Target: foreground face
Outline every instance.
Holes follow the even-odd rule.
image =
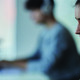
[[[77,5],[75,9],[75,17],[78,22],[78,26],[77,29],[76,34],[79,34],[80,36],[80,5]]]
[[[33,19],[36,23],[40,23],[44,22],[44,18],[45,20],[44,15],[41,10],[35,9],[37,10],[33,10],[31,11],[31,15],[32,21]]]

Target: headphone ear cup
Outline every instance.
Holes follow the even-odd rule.
[[[44,3],[41,8],[42,12],[46,14],[50,14],[52,11],[52,7],[49,0],[44,0]]]
[[[46,14],[50,14],[52,11],[52,6],[48,5],[45,10],[45,12]]]
[[[52,6],[50,5],[48,6],[47,7],[48,13],[51,13],[52,11]]]
[[[43,13],[48,14],[52,12],[52,6],[48,6],[50,5],[46,6],[43,6],[41,9]]]

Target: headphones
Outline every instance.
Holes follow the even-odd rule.
[[[50,1],[51,0],[42,0],[44,1],[41,8],[42,12],[48,15],[49,14],[53,11],[52,10],[53,7]]]

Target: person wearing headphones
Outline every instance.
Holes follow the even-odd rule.
[[[78,27],[76,33],[76,34],[80,35],[80,0],[77,0],[75,6],[76,4],[75,13],[75,17],[78,22]]]
[[[80,72],[80,56],[78,54],[75,43],[69,31],[60,23],[55,19],[54,13],[54,9],[55,5],[54,0],[27,0],[25,3],[25,9],[29,10],[31,15],[31,17],[37,24],[41,24],[45,25],[45,29],[42,32],[40,36],[39,45],[37,50],[35,54],[31,58],[27,59],[27,63],[25,60],[21,61],[14,62],[12,63],[8,63],[10,64],[17,65],[17,67],[20,67],[25,69],[25,71],[33,73],[41,73],[45,74],[49,76],[51,80],[79,80]]]

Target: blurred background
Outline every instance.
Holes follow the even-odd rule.
[[[0,0],[0,61],[3,60],[7,60],[12,61],[18,59],[23,59],[27,57],[30,57],[35,51],[37,47],[37,43],[38,37],[40,33],[43,29],[42,25],[36,25],[30,18],[29,11],[26,11],[24,7],[24,4],[25,0]],[[74,7],[75,9],[74,5],[76,1],[77,0],[55,0],[56,5],[55,10],[55,15],[57,20],[61,22],[66,26],[73,36],[75,40],[77,48],[77,49],[80,53],[80,37],[75,34],[75,31],[77,27],[77,21],[75,20]]]
[[[24,4],[25,0],[0,0],[0,60],[6,59],[7,60],[11,60],[25,58],[25,56],[29,57],[30,56],[33,54],[36,49],[37,45],[37,40],[40,33],[43,28],[42,25],[36,25],[30,18],[29,11],[26,11],[24,7]],[[68,29],[68,31],[69,29],[72,34],[75,40],[77,47],[77,48],[80,53],[80,39],[75,33],[75,31],[77,27],[76,28],[77,24],[77,21],[75,20],[74,7],[75,9],[74,5],[76,0],[55,0],[56,5],[55,10],[55,15],[58,21],[62,22],[63,24],[63,25],[67,26]]]

